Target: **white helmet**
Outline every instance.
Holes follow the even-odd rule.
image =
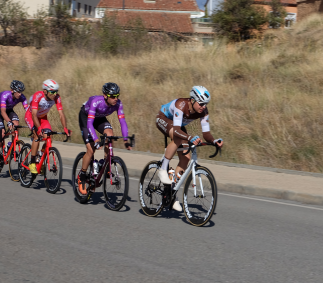
[[[58,91],[59,87],[59,85],[56,81],[49,79],[47,81],[46,79],[43,83],[43,89],[49,91]]]
[[[190,97],[194,99],[196,102],[200,103],[204,103],[208,104],[210,101],[210,94],[206,88],[202,86],[193,86],[192,90],[190,92]]]

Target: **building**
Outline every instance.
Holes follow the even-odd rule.
[[[206,17],[207,16],[211,16],[216,8],[224,1],[222,0],[207,0],[205,4],[205,13],[207,13]]]
[[[30,18],[33,18],[37,11],[38,10],[42,9],[49,10],[51,5],[57,4],[58,2],[62,2],[69,6],[71,15],[75,17],[84,17],[91,18],[95,17],[95,9],[98,4],[101,0],[75,0],[77,1],[71,0],[18,0],[25,6],[23,7],[28,7],[27,12],[28,13]]]

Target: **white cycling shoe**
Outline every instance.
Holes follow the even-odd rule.
[[[168,174],[169,173],[165,170],[160,168],[158,174],[158,176],[160,180],[163,184],[167,184],[171,185],[172,183],[173,182],[169,179]]]
[[[176,201],[174,203],[172,208],[177,211],[181,212],[182,210],[181,204],[179,203],[178,198],[179,197],[176,197]]]

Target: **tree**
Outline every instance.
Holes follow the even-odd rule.
[[[236,41],[245,40],[249,38],[257,31],[262,31],[265,25],[268,21],[267,13],[263,7],[255,6],[253,5],[254,1],[252,0],[227,0],[222,2],[214,12],[212,16],[212,20],[215,24],[215,29],[218,34],[227,37],[231,40]]]
[[[270,7],[271,5],[271,12],[269,12],[268,17],[269,26],[275,29],[285,25],[284,24],[285,18],[287,14],[286,10],[282,5],[280,1],[281,0],[271,0]]]
[[[9,39],[9,33],[12,37],[16,37],[25,27],[25,24],[27,19],[27,15],[26,8],[20,3],[13,0],[0,0],[0,25],[3,30],[4,34],[4,42],[2,43],[8,44],[10,40]]]

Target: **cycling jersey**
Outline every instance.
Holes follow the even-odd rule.
[[[12,110],[17,104],[21,102],[22,103],[25,110],[27,110],[28,106],[27,100],[25,96],[22,93],[21,95],[19,98],[19,99],[14,98],[11,91],[4,91],[0,93],[0,108],[6,108],[6,110]]]
[[[30,104],[29,111],[32,112],[32,109],[37,109],[37,117],[39,118],[43,118],[48,115],[47,114],[53,105],[56,104],[57,110],[63,110],[63,109],[60,96],[57,94],[54,100],[46,100],[45,95],[43,91],[37,91],[30,99]]]
[[[119,121],[121,128],[122,134],[124,137],[128,136],[128,129],[123,110],[123,106],[122,102],[118,99],[116,105],[112,106],[108,105],[107,104],[103,96],[94,96],[90,97],[88,101],[83,104],[82,110],[86,113],[88,118],[87,121],[87,127],[91,136],[94,141],[98,139],[93,124],[95,118],[105,117],[112,114],[113,112],[117,111]],[[123,140],[127,140],[126,138]]]
[[[190,98],[179,98],[181,99],[176,99],[162,106],[160,110],[169,120],[172,120],[171,127],[174,127],[174,135],[182,139],[186,140],[190,140],[191,136],[190,136],[180,129],[193,121],[199,118],[201,123],[203,133],[207,140],[213,139],[208,133],[210,132],[209,119],[209,115],[206,107],[202,113],[196,113],[198,112],[191,113],[189,106],[190,102]],[[165,123],[158,123],[165,128]],[[159,121],[160,117],[157,115],[157,124]],[[166,124],[169,125],[169,123]]]

